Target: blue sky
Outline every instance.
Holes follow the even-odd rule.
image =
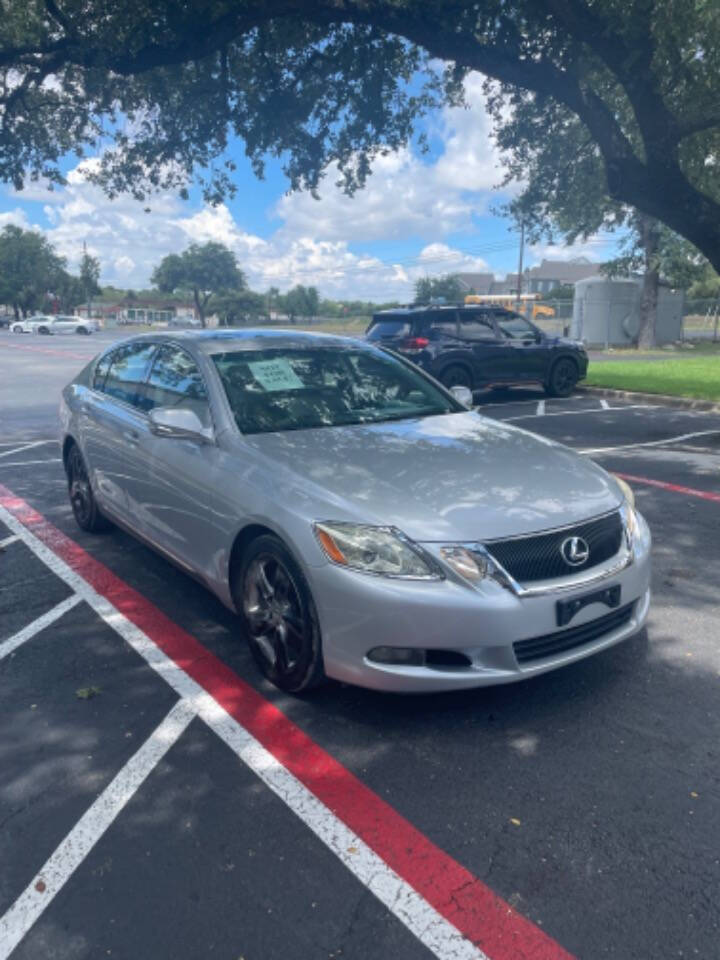
[[[265,181],[256,180],[239,141],[228,150],[237,164],[237,195],[219,208],[205,207],[195,191],[186,203],[171,195],[156,196],[150,203],[151,212],[127,196],[110,201],[84,178],[83,164],[67,161],[68,185],[51,192],[42,184],[31,184],[21,194],[0,186],[0,226],[8,222],[43,230],[73,268],[79,262],[83,244],[101,261],[101,282],[137,289],[148,285],[152,269],[166,253],[182,251],[190,242],[221,241],[234,250],[253,288],[264,291],[270,284],[284,290],[296,283],[315,284],[323,296],[377,300],[409,299],[416,277],[460,271],[491,271],[500,276],[517,268],[517,238],[506,221],[490,212],[508,197],[494,188],[502,179],[502,170],[485,115],[480,76],[472,75],[466,83],[468,109],[447,109],[427,120],[434,149],[424,157],[413,147],[377,161],[366,188],[349,199],[333,185],[337,176],[330,168],[320,189],[320,201],[302,193],[287,194],[287,182],[277,161],[268,162]],[[612,255],[613,244],[604,237],[571,248],[543,246],[526,250],[525,265],[537,264],[544,255],[565,260],[582,254],[599,261]]]

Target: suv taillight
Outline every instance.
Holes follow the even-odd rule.
[[[401,349],[406,352],[419,352],[429,345],[429,339],[424,337],[411,337],[402,341],[400,348]]]

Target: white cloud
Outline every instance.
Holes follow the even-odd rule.
[[[444,145],[443,151],[434,161],[414,155],[407,149],[377,158],[365,187],[350,198],[337,185],[339,174],[336,164],[329,167],[318,191],[319,200],[307,193],[286,194],[278,202],[274,211],[284,222],[281,231],[291,236],[308,236],[365,242],[403,237],[437,238],[472,226],[472,215],[486,211],[489,191],[503,178],[499,155],[492,137],[480,75],[471,75],[466,82],[467,108],[445,108],[435,132]]]
[[[14,225],[28,230],[30,227],[25,211],[18,207],[13,210],[5,212],[0,212],[0,229],[8,225]]]
[[[101,282],[133,287],[147,286],[153,268],[167,253],[180,252],[192,242],[220,241],[233,249],[253,288],[262,290],[272,285],[284,290],[297,283],[317,285],[325,297],[410,300],[414,280],[423,275],[462,270],[487,270],[485,261],[438,241],[426,244],[416,256],[393,263],[350,249],[356,234],[346,219],[342,237],[330,222],[308,223],[306,234],[282,225],[268,240],[243,230],[226,206],[203,207],[192,212],[176,198],[164,195],[154,198],[151,211],[128,196],[110,200],[85,177],[87,160],[69,173],[67,187],[51,191],[36,184],[32,199],[43,204],[51,226],[44,232],[73,270],[77,269],[84,249],[101,260]],[[0,216],[28,226],[27,217],[21,208]],[[387,211],[388,198],[377,208],[378,230],[380,226],[382,204]],[[400,169],[407,160],[395,157],[395,169]]]
[[[600,261],[609,258],[613,255],[612,251],[616,243],[616,239],[605,233],[597,233],[585,240],[579,240],[570,245],[546,243],[528,246],[529,257],[527,265],[532,266],[540,263],[542,259],[568,261],[581,257],[585,257],[592,261]]]

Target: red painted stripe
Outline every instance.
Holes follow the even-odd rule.
[[[720,502],[720,493],[710,492],[657,480],[614,471],[616,475],[629,482],[633,482],[652,486],[688,496],[692,496],[715,502]]]
[[[293,723],[285,715],[184,630],[7,488],[0,485],[0,503],[39,539],[162,649],[169,657],[208,692],[231,715],[449,922],[493,960],[574,960],[569,953],[432,842]]]

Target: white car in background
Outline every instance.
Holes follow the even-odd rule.
[[[27,333],[36,333],[38,326],[52,322],[53,317],[44,315],[33,315],[32,317],[26,318],[20,321],[13,321],[10,325],[10,330],[14,333],[18,334]]]
[[[47,335],[69,333],[73,333],[83,335],[88,335],[97,331],[98,327],[97,321],[68,315],[46,316],[41,321],[35,325],[35,332],[41,335]]]

